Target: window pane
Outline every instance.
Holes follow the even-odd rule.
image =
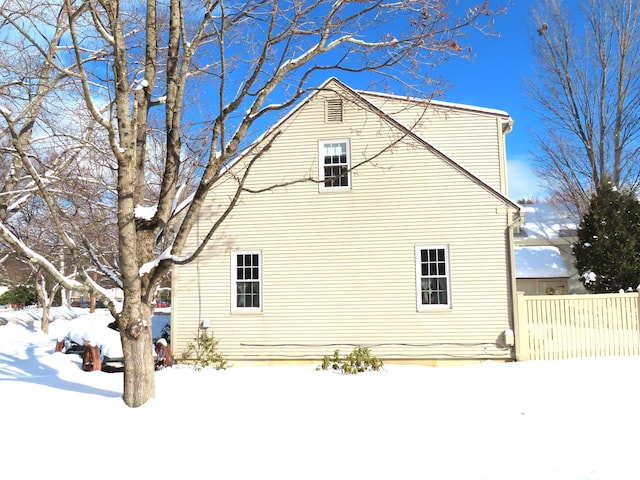
[[[422,299],[421,303],[424,304],[429,304],[429,284],[428,280],[423,279],[421,282],[421,295]]]
[[[260,308],[260,294],[261,290],[260,277],[260,254],[250,253],[236,254],[235,285],[235,308]]]
[[[236,303],[237,307],[242,307],[240,308],[246,307],[246,297],[245,293],[246,287],[245,283],[241,282],[237,282],[237,288],[236,297],[237,295]]]
[[[438,304],[442,305],[446,305],[448,302],[447,297],[447,293],[446,291],[443,291],[439,292],[438,300]]]
[[[328,143],[323,146],[324,150],[323,157],[323,165],[324,187],[349,187],[348,170],[349,168],[347,154],[347,143]]]
[[[324,167],[325,182],[325,186],[333,187],[338,186],[348,186],[348,178],[347,171],[346,167],[337,166]]]
[[[446,258],[446,252],[444,248],[430,248],[428,249],[420,249],[420,300],[422,305],[448,305],[448,276]]]
[[[260,304],[259,299],[260,299],[259,290],[260,292],[259,282],[238,282],[237,287],[237,299],[236,306],[242,308],[259,308]]]
[[[346,143],[328,143],[324,145],[325,155],[325,159],[329,159],[330,162],[335,163],[342,157],[346,160]]]
[[[260,304],[259,303],[259,283],[257,282],[252,282],[251,287],[251,306],[254,308],[259,308]]]

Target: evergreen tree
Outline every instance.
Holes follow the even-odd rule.
[[[619,191],[609,183],[604,183],[591,198],[588,213],[582,218],[578,232],[578,241],[573,248],[577,268],[588,290],[595,293],[608,293],[623,290],[636,289],[640,281],[640,203],[633,192]]]
[[[37,298],[35,286],[32,284],[22,284],[8,290],[0,296],[0,305],[9,304],[20,308],[29,305],[37,304]]]

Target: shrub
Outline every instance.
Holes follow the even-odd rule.
[[[341,358],[340,352],[337,348],[332,356],[325,356],[321,366],[322,370],[326,370],[330,368],[334,370],[340,370],[345,374],[355,374],[367,371],[378,371],[384,367],[382,360],[372,355],[368,347],[356,347],[351,353]]]
[[[187,347],[186,351],[182,352],[181,362],[193,366],[197,371],[211,366],[217,370],[223,370],[227,368],[227,362],[220,353],[215,350],[218,342],[213,335],[209,336],[206,332],[201,332]]]
[[[35,286],[32,284],[21,284],[7,291],[0,296],[0,304],[9,304],[19,308],[22,308],[27,305],[37,304],[38,301]]]

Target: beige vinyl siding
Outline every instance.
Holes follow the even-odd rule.
[[[196,262],[173,270],[172,330],[174,350],[179,353],[196,334],[199,322],[209,319],[221,352],[232,360],[299,358],[319,358],[339,347],[346,352],[353,345],[371,345],[374,354],[386,358],[510,358],[510,352],[495,345],[496,339],[509,325],[506,236],[508,212],[501,200],[441,159],[405,139],[400,145],[353,171],[351,191],[320,192],[317,183],[300,183],[258,194],[243,194],[242,200]],[[375,115],[345,102],[344,123],[324,123],[324,103],[321,94],[287,121],[268,153],[256,163],[250,175],[249,187],[259,188],[318,173],[318,141],[349,137],[353,164],[384,149],[399,134]],[[452,308],[417,312],[415,245],[445,245],[449,247]],[[258,250],[262,251],[263,311],[258,314],[231,314],[231,250]],[[192,235],[203,237],[216,214],[216,204],[229,197],[231,181],[216,188],[202,213],[202,222]]]
[[[460,108],[446,108],[437,104],[417,103],[392,97],[364,94],[366,99],[423,138],[428,142],[497,190],[504,193],[507,189],[506,174],[502,167],[505,163],[501,155],[504,155],[504,138],[502,134],[502,125],[509,117],[479,109],[475,110]]]

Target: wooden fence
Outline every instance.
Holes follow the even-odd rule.
[[[517,296],[515,321],[516,353],[517,360],[544,360],[598,356],[640,355],[640,298],[638,292],[617,294],[554,295],[530,296],[518,291]]]

